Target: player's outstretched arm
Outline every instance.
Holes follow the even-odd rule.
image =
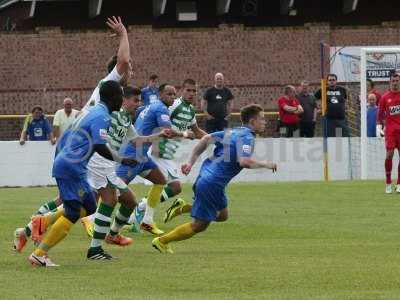
[[[214,138],[209,134],[207,134],[198,142],[192,151],[189,161],[181,167],[182,173],[186,175],[190,173],[192,167],[195,163],[200,155],[206,150],[208,145],[214,142]]]
[[[168,128],[164,128],[159,132],[155,134],[148,136],[138,136],[132,139],[131,141],[134,145],[138,145],[148,143],[153,143],[153,142],[158,140],[161,138],[173,138],[177,136],[174,133],[174,131]]]
[[[252,169],[265,168],[270,169],[274,172],[278,171],[277,170],[277,164],[269,161],[259,161],[254,159],[250,157],[241,157],[239,161],[240,166],[244,168]]]
[[[120,41],[119,46],[117,54],[117,66],[116,64],[118,74],[123,75],[129,70],[130,52],[128,36],[127,31],[125,27],[122,22],[121,18],[113,16],[113,17],[107,19],[106,23],[114,32],[118,37],[119,35]]]
[[[194,134],[194,138],[199,139],[200,139],[204,136],[208,134],[198,126],[197,123],[195,124],[190,127],[191,129]]]

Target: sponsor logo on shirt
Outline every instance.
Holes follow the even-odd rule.
[[[165,122],[168,122],[170,120],[170,116],[166,114],[162,114],[161,116],[161,120]]]
[[[216,94],[216,99],[221,100],[222,98],[222,96],[218,94],[217,96]]]
[[[43,136],[43,132],[42,128],[34,128],[34,135],[35,137],[39,137]]]
[[[106,129],[100,129],[99,132],[100,137],[104,139],[107,139],[108,136],[107,131]]]
[[[153,103],[157,101],[158,99],[157,95],[152,94],[153,95],[150,95],[149,99],[151,104],[152,103]]]
[[[389,111],[390,115],[395,115],[400,114],[400,105],[394,105],[396,106],[391,106],[389,109]]]
[[[336,90],[338,91],[327,91],[327,95],[330,96],[341,96],[341,94],[340,90]]]
[[[336,104],[339,103],[338,99],[336,97],[332,97],[330,100],[330,101],[332,104]]]
[[[247,154],[251,154],[251,146],[247,145],[243,145],[242,149],[243,153]]]

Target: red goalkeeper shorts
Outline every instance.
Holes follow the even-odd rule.
[[[385,141],[386,149],[390,150],[397,149],[395,148],[400,149],[400,131],[392,131],[392,132],[388,134],[386,131],[385,137]]]

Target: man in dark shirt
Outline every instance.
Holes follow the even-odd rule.
[[[314,137],[315,125],[317,113],[317,104],[315,96],[309,92],[309,85],[308,81],[304,80],[300,83],[299,92],[296,96],[300,104],[304,111],[300,116],[300,137],[307,137],[311,138]]]
[[[345,88],[337,85],[337,78],[336,74],[328,74],[327,79],[328,85],[326,90],[327,104],[326,119],[327,117],[327,137],[349,137],[349,131],[347,125],[346,115],[345,110],[345,103],[347,99],[347,92]],[[316,99],[321,99],[321,88],[315,94]]]
[[[224,86],[224,77],[222,73],[216,73],[214,79],[215,86],[207,89],[203,97],[204,98],[201,103],[201,107],[204,112],[206,116],[206,129],[207,133],[210,133],[224,130],[228,125],[227,119],[231,112],[233,107],[233,103],[232,99],[234,98],[230,90]]]

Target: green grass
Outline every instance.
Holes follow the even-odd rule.
[[[52,198],[56,193],[56,188],[16,188],[0,189],[0,294],[2,299],[275,299],[361,299],[400,299],[400,195],[385,195],[383,182],[357,182],[312,183],[234,184],[228,189],[230,214],[230,219],[224,223],[214,224],[205,232],[189,240],[173,244],[175,255],[161,255],[150,247],[151,235],[134,235],[134,244],[126,248],[104,247],[120,259],[112,262],[90,262],[84,259],[89,242],[80,224],[76,224],[68,237],[51,251],[50,257],[62,267],[55,269],[33,269],[26,260],[32,248],[31,243],[21,255],[11,252],[11,240],[15,227],[23,225],[43,200]],[[175,225],[188,221],[190,217],[178,217],[162,229],[172,229]],[[133,186],[138,195],[143,195],[147,187]],[[189,186],[184,187],[184,196],[187,200],[191,195]],[[160,205],[158,220],[167,205]]]

